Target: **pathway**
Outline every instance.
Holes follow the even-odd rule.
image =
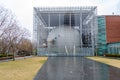
[[[45,64],[43,66],[38,73],[34,79],[35,80],[120,80],[120,69],[115,67],[110,66],[105,64],[94,61],[83,57],[49,57]]]

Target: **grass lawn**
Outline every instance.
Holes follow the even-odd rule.
[[[33,79],[37,73],[37,72],[45,61],[47,60],[47,57],[31,57],[33,58],[28,58],[26,59],[13,61],[5,62],[0,62],[0,80],[33,80]]]
[[[120,60],[118,59],[112,58],[100,57],[86,57],[88,58],[96,61],[110,65],[115,67],[120,68]]]

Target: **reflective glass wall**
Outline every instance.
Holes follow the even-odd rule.
[[[97,36],[96,38],[97,32],[96,15],[96,7],[72,7],[74,8],[70,7],[71,8],[67,7],[69,8],[34,8],[34,31],[36,36],[37,54],[41,56],[93,56],[96,46]]]

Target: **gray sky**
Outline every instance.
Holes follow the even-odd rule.
[[[38,7],[44,7],[44,6],[46,7],[53,6],[51,7],[56,6],[97,6],[97,12],[98,10],[97,14],[100,15],[111,15],[114,11],[114,14],[119,15],[120,15],[120,0],[0,0],[0,5],[2,5],[2,6],[12,10],[12,11],[17,17],[17,18],[22,26],[25,27],[30,30],[31,34],[33,29],[32,26],[33,28],[33,6]]]

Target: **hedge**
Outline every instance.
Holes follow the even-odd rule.
[[[120,54],[106,54],[103,56],[110,57],[120,57]]]

